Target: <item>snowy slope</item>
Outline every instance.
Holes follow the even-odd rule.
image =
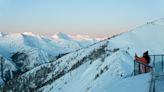
[[[143,75],[134,76],[127,78],[121,80],[115,83],[109,87],[107,87],[106,91],[111,92],[149,92],[150,81],[151,79],[151,74],[149,73],[147,74],[141,74]],[[100,89],[100,91],[99,91],[95,90],[97,88],[94,88],[94,90],[96,91],[91,91],[94,92],[99,92],[103,90],[104,89]],[[105,80],[104,83],[106,82]]]
[[[3,88],[3,90],[12,90],[17,89],[17,91],[21,91],[25,89],[31,90],[36,88],[37,87],[41,88],[39,90],[47,92],[47,90],[54,92],[55,91],[60,92],[61,91],[71,92],[75,90],[78,92],[83,92],[87,90],[90,90],[90,86],[92,89],[92,85],[99,84],[100,80],[104,79],[104,76],[106,76],[106,79],[109,78],[108,82],[109,81],[112,83],[119,80],[123,78],[131,75],[133,70],[133,58],[125,51],[118,51],[118,49],[111,49],[109,44],[107,40],[106,40],[92,46],[67,55],[54,62],[42,65],[22,75],[18,78],[16,80],[12,80],[5,84]],[[66,86],[64,85],[68,83],[71,86]],[[77,89],[73,89],[77,86],[78,86]],[[18,86],[18,85],[22,85],[22,86]],[[50,86],[45,86],[48,85]]]
[[[2,37],[6,35],[5,33],[1,32],[0,33],[0,37]]]
[[[58,33],[58,39],[56,39],[49,37],[38,35],[32,34],[34,33],[26,32],[22,33],[6,34],[1,32],[0,35],[1,36],[0,41],[0,54],[1,54],[7,58],[9,58],[11,57],[11,53],[14,53],[18,51],[20,52],[24,50],[28,50],[32,48],[34,49],[38,49],[43,51],[50,57],[58,56],[60,54],[71,52],[88,46],[96,42],[96,40],[94,41],[90,39],[86,41],[85,42],[82,37],[81,40],[83,41],[76,41],[69,37],[70,36],[63,33]],[[82,44],[84,45],[81,45]]]
[[[123,34],[110,40],[110,42],[113,46],[113,48],[117,48],[115,47],[122,49],[128,49],[129,47],[129,51],[131,55],[134,55],[135,53],[136,52],[141,55],[142,55],[143,51],[149,50],[150,54],[162,54],[163,52],[164,43],[163,42],[164,38],[163,34],[164,36],[164,19],[161,20],[157,20],[152,22],[139,27],[133,30]]]
[[[48,62],[49,62],[50,58],[50,55],[52,55],[56,56],[55,52],[56,53],[60,54],[58,53],[62,51],[57,51],[56,49],[52,49],[48,47],[47,43],[45,42],[39,37],[32,35],[28,35],[17,33],[19,34],[9,34],[4,36],[0,38],[0,54],[5,58],[11,61],[17,61],[13,63],[15,63],[18,62],[22,60],[25,60],[21,63],[25,63],[27,64],[24,66],[30,67],[32,67],[28,69],[31,69],[35,66]],[[51,51],[56,50],[54,53]],[[15,55],[15,56],[13,59],[12,56]],[[27,66],[28,63],[29,66]],[[19,61],[18,59],[19,57]],[[19,53],[21,54],[18,54]],[[22,57],[23,56],[25,57]]]
[[[33,35],[35,34],[31,35],[23,33],[24,43],[25,45],[30,47],[39,49],[43,51],[48,54],[49,57],[53,57],[58,55],[62,53],[66,53],[69,51],[67,49],[63,49],[62,46],[61,46],[50,38],[38,35]]]
[[[92,64],[93,66],[98,65],[94,68],[97,68],[94,73],[90,80],[92,79],[95,80],[98,78],[98,75],[102,74],[102,71],[105,72],[108,70],[112,71],[110,75],[121,77],[119,76],[125,76],[132,73],[132,70],[133,70],[131,66],[132,62],[131,63],[132,58],[130,59],[128,58],[130,58],[129,54],[125,54],[128,53],[123,51],[117,53],[124,53],[127,61],[126,61],[128,65],[125,65],[131,68],[130,70],[129,70],[120,66],[125,66],[123,65],[119,66],[120,65],[119,62],[117,62],[114,61],[116,60],[110,61],[106,60],[106,58],[112,54],[115,56],[115,54],[116,50],[108,50],[108,41],[103,41],[98,44],[96,44],[88,48],[82,49],[76,52],[71,53],[67,55],[66,55],[54,62],[48,63],[35,68],[35,69],[29,71],[17,78],[8,82],[3,86],[3,90],[7,90],[5,91],[17,89],[17,91],[21,91],[26,89],[26,91],[31,90],[35,90],[44,86],[50,84],[60,78],[66,74],[68,74],[72,71],[73,71],[80,68],[78,67],[82,67],[86,64],[88,67],[89,68]],[[116,62],[112,64],[114,64],[110,69],[110,65],[112,62]],[[123,60],[117,60],[121,62]],[[123,58],[119,57],[121,58],[119,59],[125,59]],[[105,60],[107,61],[109,62],[105,62]],[[113,72],[113,68],[115,69]],[[125,72],[128,70],[129,72]],[[28,85],[31,84],[33,85]]]
[[[11,63],[12,62],[8,60],[0,55],[0,67],[1,65],[0,70],[1,68],[0,74],[1,78],[0,76],[0,85],[4,83],[6,81],[12,78],[13,78],[14,74],[12,72],[18,71],[17,70],[17,68],[13,65],[15,64]]]
[[[7,34],[1,32],[0,35],[0,55],[4,58],[8,60],[9,63],[10,61],[10,66],[14,66],[15,67],[17,71],[15,72],[23,73],[34,68],[35,67],[40,65],[46,63],[50,62],[59,58],[65,54],[76,50],[80,48],[74,48],[72,44],[70,43],[66,44],[70,46],[70,48],[64,48],[67,46],[64,46],[58,43],[53,39],[49,37],[44,36],[36,35],[32,33],[28,32],[21,33]],[[13,68],[6,67],[8,71],[13,71]],[[10,76],[11,75],[16,74],[13,72],[11,72]],[[14,77],[12,75],[11,78],[7,78],[8,80]],[[2,59],[1,62],[3,62]],[[6,69],[1,70],[2,71]],[[86,45],[88,45],[87,43]],[[2,78],[1,76],[0,78]],[[3,83],[2,81],[1,83]]]
[[[4,56],[5,58],[10,59],[10,57],[14,54],[12,53],[27,51],[33,49],[39,49],[37,50],[42,51],[49,56],[48,57],[48,58],[50,61],[53,60],[54,57],[59,55],[62,54],[77,50],[77,49],[84,48],[81,46],[80,48],[79,43],[80,42],[68,41],[62,39],[64,39],[64,35],[63,38],[56,40],[53,39],[45,36],[36,35],[32,33],[27,32],[23,32],[25,33],[9,34],[3,35],[4,33],[1,33],[3,36],[0,38],[0,54]],[[91,45],[92,41],[91,41],[87,43],[83,42],[80,44],[85,44],[83,45],[87,46]],[[59,37],[62,37],[63,34],[62,35],[61,34],[61,32]],[[65,38],[67,37],[68,38],[65,33]],[[61,42],[57,40],[62,40],[62,42]]]
[[[133,91],[129,87],[135,88],[135,86],[136,85],[140,85],[140,87],[144,86],[143,89],[139,89],[135,91],[137,92],[148,92],[150,83],[150,78],[152,77],[148,74],[149,75],[143,75],[143,77],[134,77],[127,78],[123,76],[129,76],[129,75],[132,71],[129,70],[133,70],[132,66],[133,61],[132,57],[133,57],[135,53],[142,55],[143,52],[147,50],[152,54],[160,54],[164,52],[162,50],[164,46],[163,39],[164,41],[164,20],[160,19],[144,25],[133,30],[115,37],[108,40],[108,44],[109,50],[112,50],[116,48],[119,48],[119,50],[127,51],[129,54],[129,56],[127,55],[127,59],[123,59],[126,57],[126,54],[121,52],[117,52],[118,55],[114,54],[110,55],[109,57],[105,57],[105,60],[108,59],[104,64],[105,65],[109,65],[113,68],[114,66],[113,71],[107,70],[104,74],[104,71],[102,75],[97,75],[100,77],[95,80],[94,79],[95,72],[97,72],[101,70],[96,70],[97,66],[101,65],[99,60],[95,60],[94,62],[97,62],[91,65],[87,65],[87,63],[84,64],[74,71],[66,74],[64,77],[62,77],[50,85],[48,85],[42,88],[44,92],[51,92],[55,91],[60,92],[73,92],[71,91],[78,92],[121,92],[122,90],[126,90],[123,92],[129,92]],[[108,64],[107,62],[111,62],[114,61],[118,63],[118,65],[113,65],[116,63],[112,63]],[[132,86],[127,84],[132,82],[136,84]],[[132,63],[127,64],[127,60],[128,60]],[[122,74],[123,78],[119,76]],[[113,75],[117,75],[115,76],[113,78]],[[117,89],[117,87],[119,88],[121,89]],[[115,86],[112,85],[115,84]],[[119,60],[122,59],[121,61]],[[118,69],[121,68],[120,70]],[[124,74],[123,72],[124,69]]]
[[[101,41],[86,48],[81,49],[68,54],[58,59],[51,62],[40,65],[29,71],[21,75],[16,78],[11,80],[0,87],[0,90],[7,91],[32,91],[55,92],[122,92],[124,89],[124,92],[130,92],[133,90],[130,88],[136,88],[136,91],[149,92],[149,87],[151,75],[149,74],[141,75],[136,77],[132,76],[133,72],[133,59],[135,53],[142,55],[143,51],[149,50],[150,54],[159,54],[163,53],[162,50],[164,46],[163,40],[164,40],[164,25],[163,18],[146,24],[133,30],[105,40]],[[67,44],[71,41],[73,46],[78,48],[81,46],[78,44],[74,44],[75,40],[69,36],[64,34],[60,34],[60,36],[57,36],[58,42],[63,45]],[[138,89],[135,87],[142,87],[142,89]],[[134,83],[134,85],[129,85],[129,83]],[[67,46],[63,48],[71,48]],[[35,44],[31,45],[35,47]]]
[[[53,36],[53,37],[57,43],[58,43],[65,48],[73,49],[76,48],[74,49],[79,49],[84,48],[97,42],[99,41],[95,38],[92,38],[86,35],[81,35],[73,36],[60,32],[59,32],[54,35]]]
[[[98,91],[91,91],[94,92],[101,92],[102,90],[103,89],[105,90],[105,88],[100,88],[101,90],[98,90],[97,88],[102,86],[99,85],[105,85],[104,83],[104,81],[108,81],[108,85],[105,86],[109,86],[108,87],[111,85],[115,82],[121,80],[122,78],[127,76],[131,74],[133,69],[132,64],[133,59],[129,56],[129,54],[123,51],[120,51],[106,57],[104,61],[100,60],[102,59],[100,58],[96,60],[91,64],[88,62],[82,65],[77,69],[67,74],[63,77],[62,77],[51,85],[45,86],[45,92],[49,91],[52,92],[84,92],[92,90],[96,88],[96,90]],[[100,79],[99,77],[100,75]]]

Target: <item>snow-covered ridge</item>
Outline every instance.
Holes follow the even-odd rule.
[[[71,40],[78,40],[76,41],[81,40],[96,40],[98,38],[92,38],[88,35],[73,35],[75,36],[67,34],[66,34],[62,32],[58,32],[56,33],[52,36],[54,39],[58,39]]]
[[[66,34],[62,32],[59,32],[54,35],[52,37],[56,39],[61,39],[68,40],[72,40],[71,36]]]
[[[108,41],[103,41],[98,44],[96,44],[88,48],[82,49],[76,52],[71,53],[61,58],[54,62],[50,63],[44,64],[24,74],[15,80],[13,80],[4,85],[5,90],[6,89],[5,87],[10,84],[10,87],[7,88],[7,90],[12,90],[16,89],[20,91],[24,90],[24,86],[16,86],[19,85],[23,85],[32,84],[33,86],[30,85],[26,86],[26,89],[30,90],[31,89],[36,89],[37,85],[39,87],[44,87],[42,86],[50,84],[54,81],[56,83],[55,81],[63,76],[72,72],[74,76],[74,72],[78,72],[78,73],[82,74],[81,68],[79,67],[85,67],[85,69],[82,68],[82,70],[88,69],[89,70],[85,71],[84,70],[83,77],[92,73],[86,71],[91,71],[95,70],[94,71],[91,78],[87,83],[92,80],[96,80],[100,77],[99,76],[103,75],[103,71],[105,73],[107,73],[108,71],[109,75],[118,77],[125,76],[131,73],[133,69],[129,70],[125,68],[133,68],[131,67],[132,61],[131,63],[132,59],[129,59],[129,54],[126,54],[128,53],[123,51],[118,52],[117,53],[118,49],[110,49],[110,47],[108,47]],[[118,63],[123,61],[121,60],[125,61],[123,60],[125,59],[128,65],[124,65],[129,67],[124,68],[121,66],[123,65]],[[39,75],[42,80],[43,81],[38,80],[35,79],[39,77]],[[117,55],[121,57],[119,58],[116,57]],[[115,57],[114,59],[110,58],[112,57]],[[122,58],[124,57],[124,54],[126,58]],[[21,80],[23,81],[25,82],[21,82]],[[80,72],[79,70],[80,68]],[[114,72],[113,70],[114,68]]]
[[[0,32],[0,37],[2,37],[6,35],[8,35],[2,32]]]
[[[4,84],[0,89],[0,90],[11,91],[9,90],[16,91],[28,91],[33,90],[31,91],[54,92],[110,92],[108,91],[115,92],[120,92],[125,91],[129,92],[133,91],[127,89],[130,87],[134,88],[134,85],[139,85],[138,87],[144,86],[140,90],[136,90],[137,92],[141,91],[148,92],[148,88],[150,79],[151,78],[150,74],[143,75],[134,77],[132,76],[133,70],[133,64],[134,54],[137,53],[140,57],[144,51],[148,50],[150,54],[162,54],[164,45],[163,40],[164,42],[164,26],[160,24],[148,23],[133,30],[119,35],[112,38],[101,41],[94,44],[85,48],[75,51],[64,56],[56,60],[43,64],[39,65],[16,78]],[[57,41],[64,45],[66,41],[73,42],[70,44],[74,44],[75,41],[71,37],[64,34],[59,34],[62,39]],[[38,46],[35,44],[29,44],[31,42],[36,40],[31,40],[27,43],[31,46]],[[132,82],[136,84],[133,85],[127,85]],[[45,39],[48,43],[50,39]],[[78,46],[79,44],[73,45],[79,47]],[[68,40],[68,37],[70,37],[71,39]],[[124,83],[128,83],[125,86]]]
[[[45,52],[50,56],[56,56],[62,53],[66,53],[80,49],[88,46],[98,41],[94,40],[90,40],[92,39],[87,40],[83,40],[77,41],[73,40],[65,34],[60,32],[58,35],[60,38],[57,40],[50,37],[43,36],[34,34],[30,32],[24,32],[22,33],[16,33],[10,34],[0,33],[2,34],[0,40],[0,54],[1,54],[7,58],[10,57],[9,53],[12,53],[18,51],[26,50],[32,48],[36,48],[41,50]],[[69,39],[66,39],[67,38]]]
[[[80,35],[74,36],[60,32],[57,33],[51,37],[54,38],[56,42],[63,46],[65,47],[63,48],[69,48],[70,49],[74,48],[79,49],[86,47],[95,43],[99,41],[99,39],[89,37],[88,35]]]
[[[143,52],[147,50],[148,50],[150,54],[162,54],[163,52],[164,43],[163,42],[164,38],[163,34],[164,36],[164,25],[152,24],[145,24],[145,25],[138,27],[135,29],[118,36],[111,39],[110,40],[111,45],[112,43],[112,47],[117,48],[128,50],[131,55],[134,56],[135,53],[139,53],[137,54],[142,55]]]
[[[164,18],[159,19],[148,23],[159,25],[164,25]]]
[[[150,75],[144,75],[142,76],[147,76],[140,79],[135,79],[141,77],[139,76],[135,78],[136,77],[133,77],[129,78],[131,70],[133,71],[133,57],[135,53],[139,54],[140,57],[144,51],[148,50],[150,54],[162,54],[163,52],[164,42],[163,44],[164,38],[164,31],[163,20],[159,20],[154,23],[149,23],[139,27],[131,31],[127,32],[115,37],[104,41],[108,41],[108,45],[106,50],[113,50],[119,47],[119,51],[108,56],[104,56],[105,58],[105,62],[101,65],[97,59],[90,65],[86,65],[88,64],[86,63],[82,65],[74,71],[65,75],[66,76],[62,77],[56,81],[55,81],[50,85],[48,85],[42,88],[45,92],[52,92],[54,91],[61,92],[65,91],[70,92],[74,91],[81,92],[107,92],[111,91],[116,92],[121,92],[122,90],[126,90],[127,92],[131,92],[131,89],[128,90],[129,87],[136,88],[132,85],[129,85],[124,86],[123,82],[124,83],[129,83],[133,81],[134,82],[139,85],[144,86],[139,91],[146,92],[150,89],[149,88]],[[113,70],[113,71],[108,70],[104,72],[103,70],[105,65],[110,65]],[[116,74],[117,75],[125,76],[125,80],[123,76],[123,79],[118,76],[117,78],[115,75],[114,79],[112,76]],[[99,71],[94,68],[100,65],[101,67]],[[95,69],[97,74],[96,80],[94,80],[95,76],[94,77]],[[114,65],[112,66],[113,63],[109,63],[113,61],[115,61]],[[121,68],[120,70],[125,70],[124,72],[119,70],[119,68]],[[130,54],[126,54],[127,51]],[[127,63],[127,60],[129,60],[129,63]],[[141,84],[144,83],[145,85]],[[127,89],[126,86],[128,87]]]
[[[64,43],[68,43],[66,44],[61,44],[57,41],[50,37],[43,36],[31,33],[32,32],[14,33],[10,34],[6,34],[1,32],[0,39],[0,54],[2,57],[3,58],[7,59],[11,64],[10,63],[10,67],[13,66],[15,67],[17,71],[15,72],[19,71],[19,75],[21,73],[23,73],[32,69],[39,65],[53,61],[59,58],[67,53],[83,48],[80,44],[85,44],[83,45],[88,46],[92,44],[92,42],[91,41],[87,43],[77,42],[73,42],[65,40]],[[13,68],[9,68],[8,70],[13,72]],[[13,75],[15,71],[10,74],[11,75]],[[14,78],[12,77],[10,78],[6,78],[9,79]],[[3,61],[4,60],[0,60],[2,63]],[[76,48],[76,44],[77,46],[79,48]],[[3,69],[4,71],[5,69],[5,68]],[[4,81],[0,82],[3,83],[3,82]],[[9,67],[5,67],[7,68]],[[6,81],[8,81],[7,79]]]

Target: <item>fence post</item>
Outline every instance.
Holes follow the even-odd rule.
[[[154,56],[153,64],[154,68],[154,74],[155,72],[155,54]]]
[[[155,83],[155,78],[154,80],[154,85],[153,92],[155,92],[156,87],[155,89],[156,86]]]
[[[135,72],[135,59],[134,62],[134,75],[136,75]]]
[[[139,63],[139,74],[141,74],[140,65]]]
[[[145,73],[149,72],[147,71],[147,67],[145,66],[144,65],[145,71]]]
[[[162,56],[162,73],[163,71],[163,54]]]

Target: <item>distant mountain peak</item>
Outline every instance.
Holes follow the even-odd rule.
[[[0,37],[7,35],[6,33],[2,32],[0,32]]]
[[[108,37],[100,38],[95,38],[91,37],[88,35],[83,34],[71,35],[61,32],[56,32],[58,33],[54,33],[56,34],[51,37],[57,40],[62,39],[67,40],[71,40],[72,42],[72,40],[76,41],[80,41],[84,40],[89,41],[98,41],[106,39]]]
[[[95,40],[95,39],[90,37],[89,35],[76,35],[74,36],[70,36],[75,40]]]
[[[57,32],[54,36],[53,34],[53,38],[58,39],[71,40],[72,40],[70,36],[62,32]]]
[[[21,34],[25,35],[36,36],[34,33],[30,32],[24,32]]]

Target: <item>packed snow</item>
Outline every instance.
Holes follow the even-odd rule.
[[[116,82],[121,80],[122,79],[128,77],[126,76],[131,76],[133,71],[133,66],[132,68],[133,61],[132,57],[130,57],[128,53],[123,51],[121,51],[113,54],[108,57],[106,57],[104,63],[100,60],[102,59],[98,59],[91,64],[88,62],[84,64],[77,69],[69,73],[65,76],[61,78],[57,81],[55,82],[51,85],[45,86],[45,88],[44,92],[49,92],[47,91],[54,92],[86,92],[84,91],[91,92],[98,92],[102,91],[102,89],[104,90],[103,92],[108,92],[108,90],[105,91],[105,89],[104,87],[109,87],[115,83]],[[98,80],[95,79],[96,74],[100,74],[98,73],[102,71],[106,73],[102,73],[102,74]],[[107,68],[105,67],[110,67],[106,70],[103,70]],[[93,90],[96,88],[97,91]],[[101,87],[99,90],[98,87]],[[105,82],[106,80],[107,84]]]
[[[163,39],[164,41],[163,33],[164,35],[164,28],[162,20],[158,20],[148,24],[146,24],[133,30],[126,33],[121,34],[108,40],[109,41],[108,45],[110,49],[113,49],[118,48],[123,51],[127,51],[129,53],[127,59],[122,58],[126,56],[126,54],[121,54],[124,52],[117,52],[117,56],[116,53],[105,58],[109,60],[105,61],[104,65],[110,65],[110,63],[106,62],[111,62],[112,71],[109,70],[101,75],[98,79],[94,80],[95,71],[99,72],[100,71],[95,68],[100,65],[101,65],[102,68],[103,64],[100,64],[100,60],[95,60],[95,62],[87,67],[87,63],[84,64],[74,71],[67,74],[51,84],[44,87],[41,89],[44,89],[44,92],[50,91],[51,92],[55,91],[60,92],[73,92],[71,91],[80,92],[121,92],[124,90],[123,92],[132,92],[134,87],[136,89],[135,91],[138,92],[147,92],[149,91],[151,76],[150,74],[147,74],[139,76],[133,77],[131,73],[132,73],[133,68],[133,58],[135,53],[139,54],[139,56],[142,56],[143,52],[147,50],[152,54],[162,54],[163,52],[162,50],[164,46]],[[128,63],[127,60],[130,60],[131,63]],[[120,69],[125,71],[119,71],[119,69]],[[112,62],[112,61],[118,62],[116,63]],[[131,85],[132,82],[135,85]],[[120,56],[121,58],[118,57]],[[139,87],[140,89],[137,88]]]
[[[148,74],[144,74],[140,75],[127,78],[120,80],[109,87],[108,88],[106,92],[149,92],[150,85],[151,79],[151,75],[149,72]],[[99,91],[92,91],[95,92],[101,92]]]
[[[161,80],[157,80],[155,83],[156,88],[155,91],[158,92],[163,92],[164,88],[163,84],[164,86],[164,79],[159,79]]]
[[[34,67],[13,80],[12,79],[4,84],[0,89],[2,90],[11,91],[11,90],[16,91],[24,91],[22,90],[28,91],[32,90],[46,92],[149,92],[152,77],[151,73],[144,74],[136,76],[133,75],[133,70],[134,54],[136,53],[140,56],[142,56],[143,52],[147,50],[149,51],[149,54],[162,54],[163,52],[164,43],[163,42],[164,38],[163,33],[164,35],[164,23],[163,18],[146,24],[128,32],[117,35],[105,40],[97,42],[98,41],[87,36],[81,37],[80,35],[78,38],[62,33],[55,34],[52,38],[35,35],[30,33],[5,35],[0,38],[0,54],[6,58],[9,62],[13,62],[11,58],[13,52],[22,51],[29,55],[29,51],[34,50],[34,56],[30,56],[32,57],[34,62],[27,67]],[[47,62],[50,60],[49,58],[61,53],[69,53],[57,59],[51,59],[51,62]],[[157,85],[163,85],[163,81],[159,81]],[[42,62],[37,66],[33,66],[37,64],[35,62]],[[37,61],[36,57],[41,58]],[[32,61],[30,60],[26,59],[26,61]]]

